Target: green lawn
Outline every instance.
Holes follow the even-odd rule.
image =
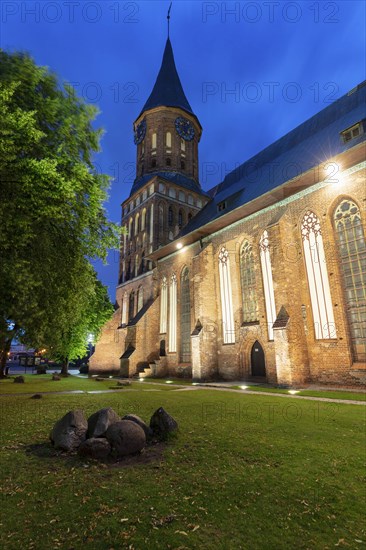
[[[330,390],[301,390],[296,393],[300,396],[317,397],[333,399],[352,400],[362,401],[366,401],[366,393],[354,391]],[[261,386],[249,386],[246,388],[250,391],[266,392],[270,393],[289,394],[289,389],[284,389]],[[240,389],[240,386],[232,386],[233,389]]]
[[[52,374],[39,375],[33,374],[22,375],[25,379],[25,384],[18,384],[14,383],[15,374],[9,379],[0,380],[0,394],[17,393],[28,393],[49,392],[60,391],[83,390],[87,391],[101,389],[107,389],[110,385],[111,380],[107,380],[102,382],[98,382],[93,379],[84,378],[73,376],[63,378],[59,381],[52,381]]]
[[[151,384],[137,383],[129,390],[111,394],[48,395],[37,401],[23,395],[1,397],[1,484],[3,495],[0,543],[6,549],[32,548],[41,550],[52,548],[106,550],[128,548],[137,550],[184,549],[299,549],[361,548],[365,546],[365,431],[363,406],[300,400],[285,400],[280,397],[205,390],[183,391],[168,387],[152,388]],[[71,408],[81,408],[88,414],[110,405],[120,414],[134,412],[147,420],[156,408],[163,406],[177,419],[180,429],[178,436],[166,447],[163,459],[155,463],[126,468],[112,468],[74,458],[55,457],[47,444],[40,453],[29,452],[29,445],[46,443],[52,424]],[[106,384],[89,381],[94,387]]]

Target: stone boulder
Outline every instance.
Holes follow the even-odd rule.
[[[23,376],[18,376],[14,378],[14,383],[25,383],[25,380]]]
[[[108,428],[113,424],[120,421],[120,417],[113,409],[109,407],[110,408],[104,408],[91,415],[88,419],[88,425],[87,438],[95,438],[104,437]]]
[[[161,439],[165,439],[168,435],[178,429],[178,425],[175,419],[165,411],[163,407],[161,407],[155,411],[150,420],[150,427],[153,431],[154,435]]]
[[[78,449],[78,454],[83,457],[97,459],[104,459],[110,454],[111,450],[111,446],[107,439],[103,438],[95,438],[93,437],[82,442]]]
[[[67,451],[75,451],[85,439],[88,427],[87,421],[82,410],[75,410],[69,412],[56,423],[51,433],[50,437],[56,449],[59,449]]]
[[[117,380],[117,385],[120,386],[129,386],[131,385],[131,381],[129,380],[119,380],[118,382]]]
[[[106,432],[106,438],[110,443],[115,454],[119,458],[139,452],[143,449],[146,443],[146,438],[144,430],[135,422],[128,420],[123,420],[111,425]]]
[[[61,379],[61,378],[58,374],[54,373],[52,376],[52,381],[60,381]]]
[[[127,414],[121,419],[124,420],[128,420],[134,422],[138,425],[144,430],[145,434],[147,440],[152,438],[153,434],[153,432],[151,428],[138,416],[133,414]]]
[[[41,399],[42,397],[42,395],[40,394],[35,394],[31,396],[31,399]]]

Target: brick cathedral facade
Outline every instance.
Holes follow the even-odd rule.
[[[136,176],[129,198],[122,204],[122,225],[127,229],[121,240],[119,275],[116,297],[117,307],[113,317],[104,328],[90,362],[90,373],[119,374],[123,376],[186,376],[198,381],[219,379],[236,380],[263,380],[284,386],[298,386],[309,382],[327,384],[361,386],[366,384],[366,301],[365,184],[366,180],[365,143],[366,130],[365,111],[366,86],[364,82],[226,176],[223,182],[208,192],[201,190],[198,171],[198,149],[202,128],[185,95],[176,68],[169,38],[153,92],[133,125],[137,151]]]

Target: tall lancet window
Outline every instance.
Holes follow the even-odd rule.
[[[177,348],[177,279],[175,274],[173,274],[170,281],[169,304],[169,352],[176,352]]]
[[[128,320],[127,318],[128,306],[127,293],[125,292],[123,296],[122,305],[121,323],[122,325],[127,324]]]
[[[134,318],[135,314],[135,296],[134,291],[132,291],[129,296],[129,301],[128,320],[130,321]]]
[[[163,277],[161,286],[160,299],[160,333],[166,333],[167,331],[167,315],[168,307],[167,309],[168,303],[168,292],[167,281],[166,277]]]
[[[229,254],[226,247],[222,247],[219,254],[219,272],[220,286],[221,304],[222,314],[223,336],[223,340],[224,344],[228,344],[235,343],[235,333],[233,309],[230,271]]]
[[[146,209],[145,207],[142,211],[141,220],[141,231],[144,231],[146,227]]]
[[[315,213],[311,211],[307,211],[304,216],[301,227],[305,261],[313,316],[315,335],[315,339],[324,339],[335,338],[336,334],[332,303],[322,237],[320,223],[318,218]]]
[[[154,218],[154,206],[155,205],[151,204],[150,209],[150,223],[149,240],[151,244],[153,241],[153,236]]]
[[[260,256],[262,272],[265,301],[269,341],[274,339],[273,326],[276,319],[276,308],[275,303],[273,282],[269,243],[268,232],[265,230],[261,236],[259,245],[260,247]]]
[[[137,308],[137,312],[139,312],[143,307],[144,300],[143,299],[143,288],[141,285],[138,290],[138,295],[137,293],[138,301]]]
[[[366,362],[366,244],[359,207],[351,200],[346,200],[342,201],[334,212],[334,222],[338,241],[338,245],[345,297],[347,314],[352,345],[353,358],[355,362]]]
[[[252,322],[258,320],[258,313],[257,302],[256,287],[255,268],[252,247],[248,241],[245,241],[241,247],[240,256],[240,268],[241,284],[242,296],[243,318],[243,322]]]

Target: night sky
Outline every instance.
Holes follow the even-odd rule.
[[[263,2],[172,2],[170,35],[177,67],[185,93],[203,128],[200,150],[200,178],[202,187],[206,190],[220,182],[225,174],[322,109],[365,79],[365,3],[361,1],[308,1],[286,2],[268,0]],[[95,159],[101,171],[114,176],[107,208],[110,220],[120,222],[120,203],[127,198],[134,178],[135,153],[132,126],[152,89],[160,66],[167,35],[166,15],[169,1],[132,2],[128,1],[3,1],[1,5],[1,47],[10,51],[21,50],[29,52],[39,65],[46,65],[58,75],[61,80],[73,83],[77,94],[99,106],[101,112],[95,124],[105,129],[101,152]],[[114,301],[118,267],[118,253],[111,252],[108,266],[97,265],[100,278],[108,287]]]

